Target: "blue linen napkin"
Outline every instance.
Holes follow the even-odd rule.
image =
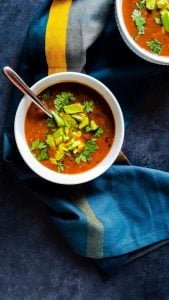
[[[10,109],[11,118],[7,122],[3,140],[3,158],[5,163],[22,183],[28,188],[30,193],[45,203],[48,208],[49,216],[65,239],[77,254],[93,259],[108,273],[112,274],[137,255],[153,249],[166,242],[169,237],[169,203],[168,199],[169,183],[169,173],[161,171],[130,165],[113,164],[106,173],[91,182],[76,186],[69,186],[57,185],[46,181],[34,174],[24,163],[17,150],[14,138],[13,125],[16,109],[22,95],[14,88]],[[71,2],[68,10],[69,16],[66,31],[66,48],[67,70],[73,70],[86,73],[102,81],[111,89],[119,101],[124,114],[126,126],[131,122],[136,112],[142,104],[151,79],[162,75],[168,78],[169,74],[167,67],[154,65],[144,61],[134,55],[126,46],[122,40],[116,27],[114,15],[113,1],[108,0],[90,1],[81,1],[77,0]],[[46,1],[34,18],[27,33],[18,65],[18,72],[29,85],[48,74],[48,60],[45,51],[46,33],[52,5],[55,1]],[[87,2],[88,9],[83,9]],[[58,68],[54,65],[53,69]]]

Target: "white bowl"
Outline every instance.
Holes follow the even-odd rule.
[[[34,84],[31,88],[37,95],[48,87],[53,85],[57,83],[66,82],[76,82],[85,85],[95,90],[102,95],[105,100],[108,104],[112,112],[114,117],[115,127],[115,133],[114,142],[109,152],[105,158],[95,167],[88,171],[78,174],[66,174],[58,173],[49,169],[36,160],[30,151],[25,136],[24,126],[26,114],[31,103],[28,97],[24,96],[21,100],[16,113],[14,125],[14,132],[17,146],[20,153],[23,159],[30,168],[37,174],[43,178],[54,183],[69,185],[80,184],[94,179],[104,173],[112,164],[116,159],[121,149],[123,143],[124,135],[124,122],[122,113],[119,105],[116,99],[109,89],[105,85],[99,81],[87,75],[79,73],[73,72],[65,72],[61,73],[57,73],[46,77]]]
[[[138,45],[131,36],[128,31],[125,24],[122,10],[122,6],[123,0],[116,0],[115,3],[115,15],[118,28],[121,35],[124,41],[127,45],[134,53],[140,57],[145,60],[156,64],[165,65],[169,65],[169,57],[165,56],[156,55],[148,51],[147,51]]]

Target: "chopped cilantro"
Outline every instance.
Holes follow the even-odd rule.
[[[157,54],[157,55],[161,53],[162,47],[161,42],[157,41],[159,40],[153,39],[155,40],[152,40],[146,43],[147,45],[150,49],[152,53]]]
[[[54,128],[56,123],[54,121],[52,118],[48,118],[46,121],[46,124],[48,128]]]
[[[136,3],[137,8],[140,9],[140,10],[145,8],[146,4],[146,0],[140,0],[140,1]]]
[[[90,101],[84,101],[84,103],[83,103],[85,107],[86,112],[88,113],[93,112],[94,108],[94,104],[92,100],[88,100]]]
[[[95,141],[96,140],[88,140],[85,146],[83,151],[82,152],[75,160],[75,162],[79,164],[81,162],[86,162],[90,160],[91,158],[92,153],[98,149],[98,147]]]
[[[139,35],[143,35],[145,31],[145,27],[146,21],[140,10],[136,9],[132,12],[131,18],[132,16],[132,19],[134,22],[137,28],[138,32]]]
[[[48,159],[47,147],[47,145],[43,142],[42,142],[38,139],[37,139],[33,141],[30,147],[31,152],[32,151],[36,150],[40,150],[40,153],[36,156],[37,160],[41,160]]]
[[[60,173],[64,171],[64,164],[62,160],[58,160],[60,161],[57,161],[57,171]]]
[[[96,130],[95,137],[97,138],[101,136],[104,132],[103,128],[101,127],[100,127]]]
[[[43,100],[48,100],[50,97],[50,91],[46,91],[43,95],[42,93],[42,96],[41,96]]]
[[[47,160],[49,158],[48,154],[47,149],[42,149],[38,155],[36,156],[37,160],[41,161],[42,160]]]
[[[39,149],[39,150],[44,149],[47,147],[45,143],[40,141],[41,140],[37,139],[33,141],[30,147],[30,149],[31,151]]]
[[[160,17],[155,17],[154,20],[157,25],[162,25],[162,21]]]
[[[55,109],[58,111],[62,111],[64,106],[68,105],[74,102],[75,100],[74,95],[72,93],[68,92],[61,92],[61,94],[57,95],[54,101]]]

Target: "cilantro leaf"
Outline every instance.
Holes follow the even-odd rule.
[[[136,9],[132,12],[131,18],[132,16],[132,19],[134,22],[137,28],[138,32],[139,35],[143,35],[145,31],[145,27],[146,21],[140,10]]]
[[[50,91],[46,91],[43,95],[42,93],[42,96],[41,96],[43,100],[48,100],[50,97]]]
[[[96,130],[95,137],[97,138],[101,136],[104,132],[103,128],[101,127],[100,127]]]
[[[140,10],[145,8],[146,4],[146,0],[142,0],[138,2],[137,1],[136,5],[139,10],[140,8]]]
[[[84,101],[84,103],[83,103],[85,107],[85,109],[87,113],[92,112],[93,112],[94,108],[94,104],[92,100],[88,100],[90,101]]]
[[[41,161],[42,160],[47,160],[49,158],[48,154],[47,149],[42,149],[38,155],[36,156],[37,160]]]
[[[154,20],[157,25],[162,25],[162,21],[160,17],[155,17]]]
[[[79,164],[81,162],[86,162],[90,160],[91,158],[92,153],[96,151],[98,149],[98,145],[96,144],[95,140],[88,140],[84,148],[84,149],[81,154],[77,157],[76,156],[75,162]]]
[[[45,149],[47,147],[45,143],[40,141],[41,140],[37,139],[33,141],[30,147],[30,149],[31,151],[39,149],[42,150],[40,149]]]
[[[64,164],[62,160],[58,161],[57,162],[57,171],[60,173],[64,171]]]
[[[152,53],[159,55],[161,53],[162,47],[161,42],[155,39],[152,40],[146,43],[147,45],[150,49]]]
[[[44,142],[40,142],[38,146],[38,149],[42,150],[40,149],[45,149],[47,147],[45,143]]]
[[[56,122],[53,122],[55,121],[51,118],[49,118],[46,120],[46,124],[48,128],[52,128],[56,127]]]
[[[55,109],[58,111],[62,111],[64,106],[68,105],[74,102],[75,100],[74,95],[72,93],[68,92],[61,92],[61,94],[57,95],[54,101]]]

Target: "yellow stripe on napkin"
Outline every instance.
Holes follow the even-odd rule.
[[[83,198],[79,199],[76,202],[87,218],[87,244],[86,255],[89,257],[98,258],[102,258],[103,256],[103,244],[104,230],[104,226],[96,216],[90,206],[87,200],[84,196]]]
[[[96,258],[102,258],[104,254],[103,251],[103,247],[104,243],[103,238],[104,240],[104,226],[101,221],[102,220],[99,220],[94,212],[91,207],[86,197],[82,186],[80,185],[77,187],[76,185],[76,189],[73,189],[71,195],[70,194],[71,199],[74,203],[76,205],[79,207],[86,217],[87,232],[86,249],[86,255],[87,257]]]
[[[50,8],[48,20],[46,29],[45,42],[45,50],[46,58],[48,66],[48,74],[51,74],[57,72],[67,71],[66,55],[66,51],[67,27],[69,11],[72,1],[73,0],[54,0]]]

